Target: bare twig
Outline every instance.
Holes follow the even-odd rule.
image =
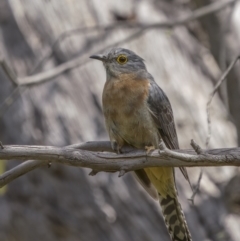
[[[191,143],[191,145],[197,154],[199,154],[199,155],[204,153],[202,149],[199,145],[195,143],[193,139],[192,138],[190,145]]]
[[[187,199],[192,202],[192,205],[194,205],[194,199],[200,188],[201,180],[202,180],[203,172],[202,168],[201,168],[197,183],[195,188],[192,194],[191,198]]]
[[[0,188],[4,186],[17,178],[35,169],[45,165],[46,166],[49,164],[40,160],[28,160],[9,170],[4,173],[0,176]]]
[[[4,149],[2,142],[0,142],[0,148],[3,149]]]
[[[196,186],[193,191],[192,195],[188,200],[192,202],[192,205],[194,205],[194,199],[200,188],[200,184],[202,179],[203,171],[202,167],[200,171],[200,172]],[[192,139],[190,144],[198,155],[204,155],[204,152],[202,148],[196,143],[195,143],[193,139]]]
[[[196,155],[194,150],[178,150],[174,151],[166,148],[160,152],[156,150],[148,154],[147,155],[145,150],[138,150],[133,148],[133,152],[118,155],[111,152],[96,152],[72,148],[62,148],[45,146],[4,146],[4,149],[0,150],[0,159],[9,160],[13,159],[22,160],[36,159],[33,161],[28,161],[8,171],[0,176],[0,188],[19,176],[24,174],[40,166],[48,164],[50,159],[52,163],[56,163],[68,165],[91,168],[95,172],[103,171],[112,172],[120,171],[120,175],[124,174],[127,172],[148,167],[163,166],[179,167],[184,166],[192,167],[199,166],[240,166],[240,148],[232,148],[208,150],[204,151],[204,154]],[[101,142],[90,142],[90,150],[93,145],[99,144],[101,147]],[[87,143],[85,143],[85,149],[87,149]],[[106,145],[106,141],[102,146]]]
[[[206,140],[206,149],[208,146],[210,141],[211,135],[211,123],[210,106],[213,98],[218,89],[226,78],[229,73],[235,65],[238,60],[239,58],[240,60],[240,56],[239,56],[234,59],[226,70],[218,81],[214,87],[212,92],[211,92],[208,100],[206,110],[207,108],[207,116],[208,130],[208,134]],[[201,179],[202,179],[203,171],[201,168],[201,172],[200,172],[197,185],[193,193],[191,198],[188,200],[191,200],[194,205],[194,198],[198,191],[199,191]],[[191,141],[191,145],[196,152],[196,153],[200,155],[204,155],[204,153],[200,146],[196,144],[192,139]]]
[[[0,65],[6,75],[13,84],[14,86],[18,86],[18,83],[16,75],[15,75],[4,59],[3,60],[1,56],[0,58]]]
[[[207,110],[207,116],[208,130],[208,134],[206,140],[206,147],[208,147],[211,136],[211,124],[210,107],[211,103],[214,96],[218,89],[222,83],[226,78],[229,73],[235,65],[236,63],[240,58],[240,56],[237,56],[231,63],[229,66],[218,81],[214,87],[212,92],[210,94],[207,104],[206,108]]]

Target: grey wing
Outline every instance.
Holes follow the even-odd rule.
[[[175,126],[173,113],[172,108],[167,96],[166,95],[162,89],[158,86],[154,80],[150,80],[150,86],[148,99],[148,103],[149,109],[153,117],[155,123],[158,129],[159,133],[165,144],[169,149],[179,149],[179,145]],[[185,167],[180,167],[181,172],[189,183],[191,188],[192,188],[188,175],[187,171]]]
[[[161,88],[152,80],[150,83],[150,86],[148,100],[148,104],[150,111],[152,114],[154,121],[163,140],[166,145],[169,149],[179,149],[179,147],[177,135],[174,120],[173,113],[170,102],[169,102],[168,98]]]

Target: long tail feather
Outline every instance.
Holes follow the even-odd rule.
[[[178,201],[176,193],[174,194],[176,195],[169,196],[171,195],[167,195],[164,199],[159,193],[159,201],[162,208],[162,212],[165,220],[165,223],[168,229],[170,235],[172,239],[172,241],[192,241],[191,235],[188,229],[184,214],[183,213],[180,203]]]
[[[154,167],[152,168],[148,168],[144,169],[146,172],[150,180],[156,189],[158,193],[160,206],[161,206],[163,215],[165,220],[165,223],[167,227],[172,240],[173,241],[192,241],[191,235],[188,228],[181,206],[178,200],[177,192],[175,184],[174,173],[174,169],[169,167]]]

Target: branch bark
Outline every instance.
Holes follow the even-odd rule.
[[[0,159],[7,160],[15,159],[20,160],[26,160],[33,159],[36,161],[27,161],[12,169],[6,172],[0,176],[0,187],[2,187],[16,178],[40,166],[47,165],[50,161],[61,164],[80,167],[91,168],[96,173],[101,171],[125,173],[131,171],[148,167],[166,166],[173,167],[179,167],[184,166],[188,167],[207,166],[240,166],[240,148],[229,148],[206,150],[202,150],[200,154],[196,154],[194,150],[178,150],[172,151],[160,145],[160,150],[156,150],[148,154],[145,150],[139,150],[127,147],[124,151],[124,154],[117,154],[110,151],[110,142],[104,142],[90,142],[77,145],[68,146],[64,148],[47,146],[4,146],[4,149],[0,149]]]

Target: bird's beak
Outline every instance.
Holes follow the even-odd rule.
[[[90,58],[95,59],[102,61],[105,61],[106,60],[106,56],[105,56],[101,54],[96,54],[98,55],[94,55],[90,56]]]

